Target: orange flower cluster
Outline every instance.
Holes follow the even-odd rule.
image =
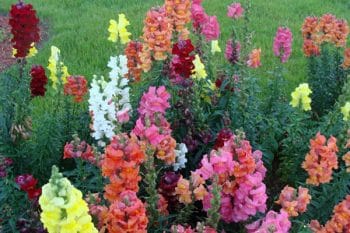
[[[191,183],[189,180],[185,179],[181,176],[179,180],[175,189],[175,192],[178,197],[179,202],[182,203],[187,204],[192,203],[192,195],[196,201],[201,200],[205,199],[204,198],[208,193],[207,189],[204,187],[205,181],[200,175],[194,172],[191,172]]]
[[[319,53],[319,47],[322,43],[326,42],[335,44],[338,47],[344,47],[346,44],[346,40],[349,33],[349,28],[348,24],[345,20],[341,19],[337,19],[334,15],[328,14],[324,14],[321,18],[313,17],[309,17],[305,18],[302,28],[302,33],[304,40],[304,45],[303,47],[305,56],[318,55]]]
[[[132,78],[136,81],[140,81],[142,70],[142,63],[140,55],[142,51],[142,43],[137,41],[130,41],[127,45],[125,49],[125,54],[127,58],[127,62],[128,72],[126,76],[126,77],[130,79]]]
[[[302,168],[303,168],[308,172],[309,176],[305,183],[318,186],[321,183],[328,183],[332,178],[332,170],[338,168],[338,164],[336,152],[338,152],[338,148],[336,144],[337,139],[332,136],[329,138],[326,146],[326,137],[322,135],[318,132],[315,139],[310,139],[310,152],[306,155],[305,160],[302,164]]]
[[[350,195],[347,195],[345,199],[340,203],[334,207],[333,211],[333,215],[331,219],[324,225],[326,226],[321,226],[319,222],[316,220],[311,221],[310,226],[311,230],[315,233],[334,233],[338,232],[345,233],[349,233],[350,231]]]
[[[342,64],[342,66],[345,70],[346,69],[350,68],[350,48],[346,48],[344,51],[344,60]]]
[[[170,22],[168,18],[164,7],[159,7],[157,8],[153,8],[149,10],[144,21],[143,35],[143,39],[146,47],[153,53],[153,58],[156,60],[165,60],[167,57],[167,52],[171,52],[171,44],[172,30]],[[147,49],[146,49],[145,53],[147,53]]]
[[[138,183],[141,179],[139,172],[140,165],[143,161],[145,156],[144,152],[141,148],[140,144],[135,136],[127,137],[129,136],[125,134],[121,134],[114,137],[110,144],[106,148],[104,157],[101,162],[102,172],[103,176],[108,177],[111,183],[105,186],[105,198],[111,202],[118,201],[122,192],[126,190],[137,192],[139,188]]]
[[[107,218],[107,228],[109,233],[146,233],[147,229],[148,219],[146,213],[146,209],[142,201],[138,199],[135,192],[131,191],[123,191],[120,195],[120,200],[116,201],[110,206],[109,211]]]
[[[169,135],[166,135],[162,141],[156,146],[156,157],[161,160],[165,162],[166,164],[170,165],[175,163],[176,157],[175,151],[176,145],[176,140]]]
[[[188,39],[189,33],[188,29],[184,26],[191,21],[191,14],[190,10],[191,6],[191,1],[189,0],[165,0],[165,2],[164,6],[169,19],[175,31],[176,30],[179,34],[179,39],[184,40]]]
[[[276,203],[281,205],[283,210],[287,212],[290,217],[294,217],[298,216],[299,213],[303,213],[307,210],[307,205],[310,203],[311,197],[308,193],[309,190],[306,188],[300,187],[299,186],[298,191],[294,188],[293,187],[285,186],[280,195],[279,198],[276,202]]]
[[[64,85],[64,94],[66,95],[70,95],[74,96],[74,101],[78,103],[83,101],[83,98],[86,93],[87,93],[87,81],[84,76],[70,76],[67,78],[67,82]]]

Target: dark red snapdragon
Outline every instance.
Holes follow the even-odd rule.
[[[176,172],[169,171],[165,172],[160,181],[159,186],[159,193],[163,195],[163,197],[167,200],[168,204],[168,208],[172,209],[177,202],[177,200],[175,190],[176,187],[179,179],[180,179],[180,175],[175,173]]]
[[[15,182],[18,184],[21,190],[26,192],[30,200],[37,200],[41,194],[41,188],[38,188],[37,190],[36,186],[38,182],[39,181],[32,176],[33,175],[27,174],[22,174],[24,175],[20,175],[15,178]]]
[[[20,58],[24,58],[27,56],[33,42],[34,43],[39,42],[40,39],[38,23],[39,25],[39,20],[36,15],[36,12],[31,4],[26,4],[21,0],[19,3],[12,5],[9,15],[10,19],[9,18],[9,23],[11,27],[11,32],[13,36],[11,41],[13,44],[13,48],[17,50],[15,57]]]
[[[170,66],[171,72],[171,79],[177,83],[179,83],[179,80],[188,79],[192,75],[192,71],[194,68],[193,61],[195,57],[195,56],[190,54],[194,51],[194,47],[190,39],[186,39],[188,40],[181,40],[173,45],[172,53],[173,55]]]
[[[231,130],[226,128],[223,129],[219,131],[219,132],[213,148],[216,150],[224,146],[224,143],[229,140],[232,136],[233,134]]]
[[[39,96],[44,96],[46,91],[45,85],[47,84],[48,80],[48,79],[45,73],[45,69],[42,66],[38,65],[33,65],[30,72],[31,77],[30,88],[32,97]]]

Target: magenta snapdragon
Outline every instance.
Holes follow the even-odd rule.
[[[240,3],[233,3],[227,7],[228,9],[227,16],[234,19],[238,19],[238,18],[242,17],[242,16],[244,12],[244,10]]]
[[[292,50],[292,33],[289,28],[285,27],[279,27],[275,36],[274,41],[273,47],[274,55],[280,58],[282,63],[285,63],[289,58],[291,54]]]
[[[246,226],[247,233],[259,233],[266,232],[266,233],[270,232],[279,233],[288,233],[291,226],[291,222],[288,218],[288,214],[283,210],[281,210],[279,214],[274,211],[269,211],[263,219],[256,221]]]

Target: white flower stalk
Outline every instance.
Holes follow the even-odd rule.
[[[177,148],[179,148],[175,150],[176,158],[176,163],[174,163],[173,167],[174,171],[178,171],[180,169],[185,168],[185,164],[187,163],[186,154],[188,151],[187,147],[186,146],[184,143],[179,143],[181,144],[177,144]]]
[[[128,120],[128,113],[131,109],[129,92],[128,81],[124,76],[128,71],[126,64],[126,57],[122,55],[115,57],[111,57],[108,66],[112,69],[110,73],[109,72],[110,78],[107,82],[102,76],[100,79],[95,76],[91,83],[89,103],[89,110],[93,116],[93,130],[92,137],[99,141],[99,145],[103,145],[103,139],[106,138],[111,139],[114,135],[118,125]]]

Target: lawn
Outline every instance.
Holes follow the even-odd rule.
[[[110,55],[118,53],[114,48],[112,44],[107,41],[109,19],[116,18],[117,14],[122,12],[126,14],[131,23],[130,29],[135,40],[141,35],[143,25],[142,21],[148,9],[157,4],[161,4],[162,0],[150,0],[146,1],[136,0],[121,1],[101,0],[97,1],[75,0],[63,0],[59,1],[49,0],[44,1],[32,0],[31,2],[37,10],[41,19],[49,28],[49,39],[42,44],[38,54],[32,62],[46,65],[50,50],[50,46],[54,45],[60,48],[62,56],[71,74],[83,74],[89,79],[95,74],[106,74],[106,64]],[[305,17],[309,15],[315,15],[319,16],[325,13],[335,14],[339,18],[345,18],[350,21],[350,17],[347,13],[350,9],[350,2],[345,0],[327,1],[312,0],[305,1],[301,0],[252,0],[252,5],[250,29],[253,33],[253,47],[262,47],[262,60],[263,66],[258,72],[259,77],[264,80],[268,78],[268,71],[272,69],[276,60],[272,54],[272,41],[278,26],[283,25],[290,27],[294,35],[293,54],[287,65],[290,88],[285,91],[293,90],[299,81],[306,79],[305,68],[306,61],[301,53],[302,41],[300,28]],[[226,17],[226,7],[233,0],[204,0],[204,6],[209,14],[218,16],[222,31],[220,44],[223,48],[230,34],[232,21]],[[15,1],[7,0],[2,0],[0,11],[6,12]]]

